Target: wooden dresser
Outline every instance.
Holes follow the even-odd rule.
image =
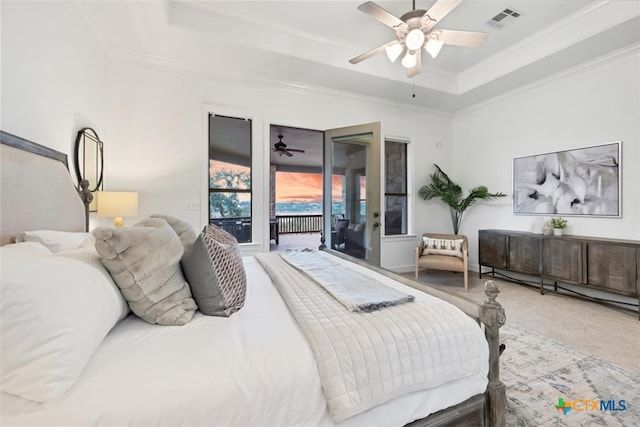
[[[495,269],[515,272],[538,277],[540,281],[540,291],[543,295],[545,279],[552,281],[556,290],[558,282],[578,285],[636,298],[640,296],[640,241],[579,236],[546,236],[538,234],[505,230],[479,230],[479,269],[481,278],[483,267],[490,267],[495,274]]]

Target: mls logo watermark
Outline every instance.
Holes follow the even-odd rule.
[[[598,399],[592,400],[582,400],[566,401],[562,398],[558,398],[558,402],[554,406],[557,410],[562,411],[565,416],[572,410],[577,412],[588,411],[613,411],[618,412],[626,410],[626,404],[625,400],[602,400]]]

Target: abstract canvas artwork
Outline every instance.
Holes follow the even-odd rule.
[[[515,214],[621,216],[620,189],[620,179],[621,141],[608,144],[531,156],[515,158],[513,167],[514,177],[513,200],[513,210]]]

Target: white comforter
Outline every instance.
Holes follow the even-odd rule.
[[[322,252],[309,252],[285,261],[278,253],[262,254],[257,257],[271,277],[314,350],[325,395],[331,416],[338,422],[399,396],[422,389],[434,388],[452,381],[488,372],[488,346],[474,321],[459,310],[444,301],[413,290],[366,268],[345,261]],[[315,273],[313,278],[303,270],[292,268],[290,262],[296,265],[319,264],[331,270],[331,282],[334,286],[333,277],[340,277],[362,283],[373,281],[399,291],[416,294],[414,301],[366,313],[351,311],[315,280],[325,280],[323,275]]]
[[[311,349],[267,275],[254,258],[245,258],[248,279],[247,300],[244,308],[229,318],[210,317],[198,314],[190,324],[180,327],[153,326],[131,315],[115,327],[94,354],[79,380],[63,400],[47,407],[3,394],[0,404],[2,411],[0,425],[137,426],[336,426],[329,416],[318,373],[318,368]],[[346,420],[339,426],[399,426],[465,400],[485,390],[487,382],[486,372],[482,371],[469,377],[444,384],[438,388],[408,394]]]

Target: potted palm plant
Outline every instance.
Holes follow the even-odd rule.
[[[425,200],[430,200],[436,198],[440,198],[442,202],[449,206],[454,234],[458,234],[464,212],[478,201],[492,201],[507,195],[501,192],[495,193],[491,193],[486,186],[478,186],[471,189],[465,198],[462,188],[450,179],[446,173],[435,163],[436,171],[430,175],[431,182],[419,188],[418,195]]]

